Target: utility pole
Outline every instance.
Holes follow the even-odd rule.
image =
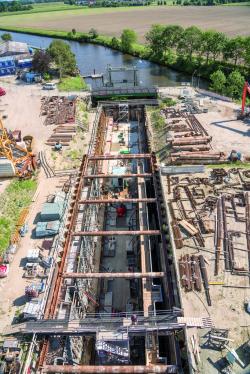
[[[194,87],[193,82],[194,76],[197,70],[198,69],[195,69],[192,75],[191,86]]]

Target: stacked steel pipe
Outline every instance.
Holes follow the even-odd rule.
[[[191,290],[201,291],[201,277],[199,265],[199,260],[197,256],[193,255],[191,257],[187,254],[182,256],[181,256],[179,260],[179,268],[181,284],[183,288],[187,291],[193,291]]]

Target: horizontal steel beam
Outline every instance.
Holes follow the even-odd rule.
[[[125,174],[121,174],[123,175],[117,174],[99,174],[87,175],[83,176],[84,179],[88,179],[105,178],[133,178],[131,177],[139,178],[143,178],[152,177],[152,173],[144,173],[138,174],[129,173]]]
[[[78,204],[100,204],[119,203],[130,203],[128,202],[134,203],[138,203],[143,202],[148,203],[152,203],[156,202],[156,198],[119,198],[115,199],[114,198],[110,199],[98,199],[80,200],[79,199]]]
[[[153,332],[157,331],[157,335],[164,335],[168,332],[184,329],[186,323],[177,323],[175,314],[168,316],[166,320],[157,319],[149,318],[150,319],[138,317],[138,325],[132,325],[132,324],[124,326],[124,317],[115,317],[105,318],[102,313],[101,318],[87,318],[83,320],[49,320],[44,319],[33,322],[29,322],[11,326],[8,330],[5,330],[5,335],[21,335],[39,334],[52,336],[56,335],[67,336],[94,336],[101,330],[115,330],[119,329],[120,332],[125,332],[133,336],[144,336],[149,332]]]
[[[154,235],[161,235],[161,231],[157,230],[147,230],[139,231],[141,230],[135,231],[126,230],[122,231],[82,231],[74,232],[70,235],[75,236],[115,236],[126,235],[133,236]]]
[[[77,278],[81,279],[102,278],[121,278],[125,279],[140,278],[155,278],[164,277],[165,273],[163,272],[149,272],[141,273],[137,272],[117,273],[109,273],[105,272],[107,273],[64,273],[62,276],[65,278]]]
[[[44,365],[42,369],[42,373],[86,373],[90,374],[97,373],[97,374],[102,373],[127,373],[131,374],[136,373],[167,373],[171,368],[171,373],[177,373],[177,367],[173,365],[161,365],[158,364],[154,365],[146,365],[148,366],[140,365],[124,365],[120,366],[116,365],[112,366],[106,366],[95,365],[97,366],[83,365],[76,366],[70,365]]]
[[[103,155],[89,156],[88,159],[89,161],[104,160],[111,160],[136,159],[150,159],[152,155],[150,154],[120,154],[118,155]]]

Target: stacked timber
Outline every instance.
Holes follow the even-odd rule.
[[[48,145],[55,146],[56,143],[59,142],[64,146],[68,146],[70,142],[76,134],[76,126],[68,124],[63,124],[65,125],[60,125],[55,128],[54,131],[54,132],[47,141],[46,144]]]

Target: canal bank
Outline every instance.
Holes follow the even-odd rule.
[[[180,85],[183,81],[192,84],[192,76],[172,69],[147,60],[138,58],[101,45],[95,44],[91,42],[87,43],[78,41],[67,40],[66,35],[63,31],[61,37],[59,32],[51,32],[53,34],[51,37],[47,36],[50,32],[40,30],[29,33],[27,29],[24,33],[18,30],[17,32],[10,32],[14,41],[25,42],[30,45],[42,48],[47,48],[51,42],[55,37],[63,39],[70,45],[72,51],[75,55],[80,72],[83,75],[87,75],[91,73],[95,70],[96,73],[105,73],[108,63],[112,66],[126,66],[131,67],[135,66],[138,70],[138,80],[140,85],[145,86],[155,86],[163,87]],[[194,76],[193,82],[196,86],[199,82],[199,87],[207,89],[208,85],[207,81]],[[100,83],[95,83],[91,85],[95,87]],[[0,31],[0,37],[4,32],[5,31]],[[117,75],[117,79],[121,78],[122,76]],[[34,34],[38,34],[41,33],[41,36]]]

